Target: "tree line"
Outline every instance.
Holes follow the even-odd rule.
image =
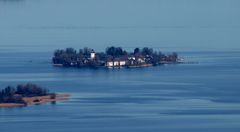
[[[34,84],[29,83],[27,84],[22,84],[15,86],[17,87],[9,86],[8,86],[0,91],[0,103],[24,103],[22,99],[24,97],[29,97],[42,96],[49,95],[49,90],[45,88],[43,88],[39,86]]]
[[[95,52],[94,50],[90,48],[86,48],[80,49],[78,51],[73,48],[59,49],[54,52],[54,56],[52,60],[54,64],[61,64],[64,66],[74,66],[78,67],[89,66],[104,66],[106,60],[110,58],[116,58],[126,56],[142,56],[146,58],[147,62],[148,63],[157,64],[161,61],[177,61],[178,56],[175,52],[171,54],[167,55],[163,54],[162,52],[156,51],[155,51],[151,48],[146,47],[142,48],[135,48],[133,52],[128,52],[120,47],[116,47],[112,46],[106,48],[105,52],[97,52],[95,58],[93,59],[89,59],[91,53]]]

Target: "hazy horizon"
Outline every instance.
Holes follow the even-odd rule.
[[[237,36],[240,32],[240,1],[236,0],[181,0],[123,0],[119,1],[115,0],[50,0],[40,0],[36,1],[26,0],[0,0],[0,46],[2,50],[17,51],[50,51],[59,48],[63,48],[70,47],[79,48],[87,46],[98,50],[102,50],[107,46],[121,46],[124,48],[141,47],[148,46],[170,51],[175,50],[179,51],[184,50],[193,51],[206,50],[219,50],[224,51],[235,50],[240,51],[240,37]]]
[[[58,100],[52,103],[38,104],[48,99],[32,98],[30,102],[26,101],[11,88],[7,88],[1,95],[1,106],[11,105],[8,101],[23,104],[37,103],[38,105],[12,108],[0,107],[0,132],[17,132],[21,131],[28,132],[86,132],[240,132],[240,91],[239,87],[240,69],[240,0],[0,0],[0,91],[8,86],[15,86],[19,84],[33,83],[48,89],[52,92],[57,94],[66,93],[71,95],[68,100]],[[133,51],[134,48],[151,47],[167,55],[153,54],[147,51],[128,56],[118,50],[113,49],[109,51],[112,56],[101,54],[96,55],[87,53],[75,55],[70,52],[53,54],[53,50],[71,47],[78,49],[85,47],[92,48],[96,51],[104,51],[107,46],[119,46],[128,51]],[[34,87],[30,89],[35,97],[39,90]],[[24,96],[31,94],[24,88]],[[168,55],[171,52],[177,52],[177,54]]]

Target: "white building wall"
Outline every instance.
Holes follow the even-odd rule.
[[[126,65],[126,61],[120,61],[120,66],[122,66]]]
[[[95,53],[91,53],[90,57],[92,58],[90,59],[94,59],[95,57]]]
[[[113,67],[113,62],[107,62],[107,66],[109,67]]]
[[[112,62],[107,62],[107,66],[109,67],[118,66],[122,66],[126,65],[126,61],[113,61],[115,62],[110,61]]]
[[[118,61],[114,61],[114,66],[118,66],[119,64],[119,62]]]

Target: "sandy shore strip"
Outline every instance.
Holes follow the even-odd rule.
[[[56,98],[52,99],[52,96],[50,95],[45,96],[29,97],[24,97],[23,99],[25,103],[26,104],[14,103],[0,103],[0,107],[13,107],[24,106],[28,106],[32,105],[45,103],[49,102],[60,101],[66,100],[72,95],[68,94],[56,94]]]

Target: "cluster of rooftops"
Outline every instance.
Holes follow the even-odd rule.
[[[120,47],[115,47],[111,46],[113,47],[108,47],[105,52],[96,52],[92,49],[87,48],[81,49],[80,49],[78,53],[76,50],[72,48],[68,48],[64,50],[57,50],[54,52],[54,56],[52,60],[54,65],[56,66],[71,67],[105,67],[112,68],[127,67],[131,68],[132,67],[140,67],[153,66],[168,63],[177,63],[179,59],[177,53],[173,53],[166,55],[158,51],[155,51],[151,48],[146,47],[141,49],[140,48],[136,48],[135,47],[134,52],[127,52]]]
[[[143,66],[147,66],[147,62],[148,62],[152,59],[151,58],[150,56],[136,55],[125,55],[127,56],[115,57],[117,58],[109,57],[107,60],[105,66],[110,67],[122,67],[127,66],[129,67],[140,66],[138,67]],[[148,63],[148,66],[151,64],[152,63]]]

